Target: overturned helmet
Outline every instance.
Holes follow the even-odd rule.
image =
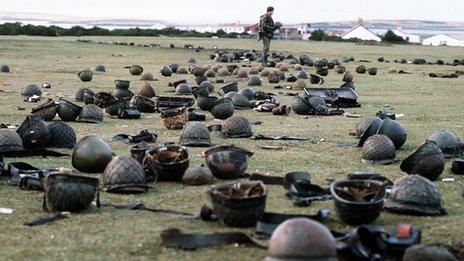
[[[376,134],[377,134],[378,131],[383,121],[381,118],[377,117],[373,117],[367,124],[366,122],[366,126],[368,126],[361,134],[359,144],[358,142],[358,147],[362,147],[365,141],[370,137]]]
[[[100,138],[94,135],[86,136],[79,140],[74,149],[72,155],[72,163],[73,167],[80,171],[90,173],[96,173],[103,172],[110,161],[111,161],[113,153],[111,149],[107,143]]]
[[[253,135],[251,126],[249,122],[245,117],[241,116],[232,116],[227,119],[226,119],[222,125],[222,131],[227,137],[232,138],[236,138],[249,137]]]
[[[40,105],[32,109],[31,112],[32,115],[36,115],[40,117],[44,120],[47,121],[52,121],[55,116],[57,112],[58,107],[54,100],[52,99],[48,99],[47,101]]]
[[[49,145],[53,147],[64,148],[73,148],[76,144],[76,135],[74,129],[70,126],[63,122],[53,122],[48,125],[50,132],[50,141]]]
[[[372,122],[373,118],[374,117],[363,117],[356,123],[355,127],[356,137],[360,138],[363,134],[369,127]]]
[[[454,157],[462,155],[463,149],[463,145],[456,134],[450,131],[446,130],[439,130],[429,136],[427,140],[435,142],[437,145],[442,151],[446,157]]]
[[[185,124],[182,130],[179,143],[184,146],[207,146],[205,147],[211,146],[210,135],[208,128],[203,123],[197,122],[193,122],[193,121],[186,124]]]
[[[434,141],[427,141],[417,149],[402,162],[400,166],[401,170],[409,174],[417,174],[427,178],[432,181],[436,180],[440,176],[444,170],[445,166],[445,159],[442,152]]]
[[[115,158],[109,162],[104,171],[103,176],[103,182],[104,188],[106,192],[123,193],[138,193],[147,191],[148,187],[145,178],[145,173],[141,163],[132,157],[128,156],[120,156]]]
[[[396,151],[393,143],[387,136],[378,134],[372,136],[367,139],[363,146],[362,162],[367,164],[382,165],[389,164],[393,163],[396,159]]]
[[[83,108],[71,102],[61,98],[59,101],[58,106],[58,116],[64,121],[73,121],[77,119],[77,118],[80,114]]]

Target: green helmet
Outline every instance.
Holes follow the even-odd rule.
[[[183,67],[179,67],[177,71],[177,74],[188,74],[188,72],[187,68]]]
[[[231,98],[233,102],[234,108],[235,109],[240,110],[244,109],[248,109],[250,108],[250,104],[249,100],[246,96],[242,94],[236,93]]]
[[[208,184],[212,183],[213,179],[213,176],[210,169],[203,164],[195,166],[193,166],[187,168],[183,176],[183,182],[189,185],[191,185],[195,186]]]
[[[192,90],[189,84],[185,83],[180,83],[176,88],[176,94],[181,95],[190,95],[192,94]]]
[[[71,212],[78,212],[88,208],[93,200],[97,197],[98,193],[98,188],[99,182],[98,178],[93,178],[82,176],[59,173],[53,173],[46,176],[44,183],[45,190],[43,204],[44,210],[52,212],[60,212],[64,211]]]
[[[124,99],[128,101],[130,101],[133,97],[134,95],[130,90],[126,89],[118,89],[118,88],[114,90],[113,95],[118,99]]]
[[[130,85],[130,81],[128,80],[124,80],[118,79],[114,81],[115,84],[115,88],[118,89],[122,89],[126,90],[129,89]]]
[[[73,148],[76,144],[76,135],[74,129],[70,126],[63,122],[56,121],[58,122],[53,122],[48,125],[51,134],[50,141],[49,145],[53,147],[64,148]]]
[[[309,75],[307,71],[305,70],[300,70],[297,74],[296,78],[297,77],[299,79],[309,79]]]
[[[41,117],[32,115],[28,115],[26,118],[16,131],[20,135],[23,142],[23,146],[26,148],[39,148],[47,146],[50,140],[50,131],[46,123],[42,119]]]
[[[0,67],[0,72],[5,73],[9,73],[10,71],[10,69],[8,65],[4,64]]]
[[[262,84],[260,78],[257,76],[253,75],[249,77],[247,83],[248,86],[261,86]]]
[[[2,129],[4,128],[0,129],[0,154],[4,152],[15,151],[19,151],[23,150],[23,143],[21,137],[19,134],[12,130],[8,129]]]
[[[227,137],[232,138],[236,138],[249,137],[253,135],[251,126],[249,122],[245,117],[239,116],[232,116],[227,119],[226,119],[222,125],[222,131]]]
[[[192,121],[184,125],[180,136],[179,144],[183,145],[184,146],[200,146],[198,147],[207,146],[205,147],[211,146],[210,135],[208,128],[202,123],[198,122],[194,122]]]
[[[202,110],[204,110],[209,111],[212,107],[213,103],[219,98],[212,96],[199,96],[196,101],[198,107]]]
[[[162,75],[162,76],[169,77],[171,76],[173,72],[172,69],[168,66],[163,66],[160,71]]]
[[[98,65],[95,67],[95,71],[98,72],[106,72],[106,69],[104,65]]]
[[[414,245],[408,248],[407,248],[403,256],[403,261],[414,261],[418,260],[425,261],[433,261],[437,260],[444,261],[459,261],[456,257],[446,249],[442,247],[434,246]]]
[[[423,144],[410,155],[405,159],[403,161],[400,166],[401,170],[409,174],[417,174],[427,178],[433,181],[437,179],[441,174],[444,170],[445,166],[445,159],[442,152],[434,141],[427,141]]]
[[[226,119],[233,115],[234,113],[234,107],[232,99],[228,98],[224,98],[218,100],[213,103],[210,111],[213,116],[218,119]]]
[[[123,68],[128,69],[129,69],[129,73],[132,75],[141,75],[143,72],[143,68],[141,66],[137,65],[133,65],[131,66],[127,66]]]
[[[333,261],[337,260],[337,254],[336,241],[335,239],[327,227],[316,221],[306,218],[293,218],[283,222],[276,228],[271,237],[268,247],[266,261],[291,260],[322,260]]]
[[[79,116],[79,119],[83,121],[96,122],[102,122],[103,120],[103,113],[102,109],[97,106],[93,104],[88,104],[83,107]]]
[[[89,82],[91,81],[93,76],[93,72],[90,70],[83,70],[78,73],[78,77],[82,80],[81,81],[85,82]]]
[[[30,97],[35,95],[40,96],[42,95],[42,92],[41,87],[37,86],[39,85],[32,84],[27,86],[23,89],[21,95],[26,97]]]
[[[462,155],[463,151],[463,145],[456,134],[450,131],[446,130],[439,130],[429,136],[427,140],[432,141],[434,141],[442,151],[446,157],[454,157]]]
[[[311,113],[311,107],[307,101],[303,98],[299,96],[295,96],[291,103],[291,107],[294,112],[299,115],[307,115]]]
[[[75,100],[79,102],[82,102],[84,99],[84,94],[87,92],[91,94],[92,96],[92,98],[95,93],[91,90],[87,88],[80,88],[76,93]]]
[[[110,161],[111,161],[113,153],[111,149],[107,143],[98,137],[93,135],[89,135],[91,136],[86,136],[79,140],[74,149],[72,155],[72,163],[73,167],[80,171],[90,173],[96,173],[103,172]]]
[[[58,107],[56,103],[55,103],[53,99],[48,99],[46,102],[32,109],[31,113],[32,115],[36,115],[42,118],[43,120],[48,121],[52,121],[55,116],[57,112]]]
[[[441,205],[441,195],[435,184],[429,180],[419,175],[409,175],[396,182],[393,187],[390,195],[385,204],[385,208],[391,212],[423,216],[436,216],[445,214],[446,212]]]
[[[358,147],[362,147],[365,141],[370,137],[376,134],[377,134],[378,131],[383,121],[382,119],[378,117],[373,117],[368,126],[365,130],[361,135],[360,140],[358,144]]]
[[[106,167],[103,174],[103,182],[104,188],[106,192],[121,193],[138,193],[147,191],[148,187],[145,178],[145,173],[141,163],[132,157],[128,156],[120,156],[113,159]]]
[[[371,124],[373,120],[373,117],[363,117],[356,123],[355,127],[356,135],[358,138],[362,138],[361,137],[366,130],[368,129]]]
[[[142,96],[144,96],[148,98],[152,98],[155,97],[155,92],[154,88],[149,84],[150,83],[144,82],[140,87],[138,90],[138,94]]]
[[[387,136],[378,134],[372,136],[367,139],[363,146],[362,162],[366,164],[382,165],[389,164],[393,163],[396,159],[396,151],[393,143]]]
[[[64,99],[60,98],[58,105],[58,116],[64,121],[73,121],[77,119],[77,118],[80,114],[83,108],[71,102]]]
[[[361,65],[356,68],[356,72],[359,74],[365,74],[366,72],[366,67],[363,65]]]
[[[248,88],[244,88],[242,89],[237,93],[242,94],[248,98],[248,100],[252,100],[254,97],[255,92],[252,88],[246,87]]]
[[[372,76],[375,76],[377,73],[377,68],[371,68],[367,70],[368,74]]]
[[[377,133],[385,135],[391,139],[394,144],[396,149],[398,149],[402,147],[406,141],[407,137],[407,131],[405,127],[399,122],[395,120],[393,120],[388,117],[386,118],[385,118]]]
[[[346,73],[347,69],[346,71],[346,67],[342,66],[337,66],[335,69],[335,70],[338,74],[342,74]]]
[[[214,86],[211,82],[207,81],[204,81],[200,83],[199,86],[201,88],[205,88],[205,86],[208,91],[209,92],[213,92],[214,90]]]

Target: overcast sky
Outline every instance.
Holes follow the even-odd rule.
[[[286,22],[311,22],[322,21],[355,20],[359,17],[366,19],[410,19],[421,20],[454,21],[464,22],[464,0],[330,0],[197,0],[65,0],[0,0],[0,12],[30,12],[55,14],[88,18],[119,18],[163,20],[173,22],[193,22],[197,23],[212,22],[229,22],[233,21],[248,22],[255,22],[269,4],[275,7],[275,20]]]

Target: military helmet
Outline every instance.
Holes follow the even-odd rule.
[[[337,256],[336,241],[327,227],[316,221],[306,218],[293,218],[283,222],[276,228],[271,237],[267,252],[266,261],[291,260],[337,260]]]
[[[195,122],[191,121],[184,125],[180,136],[180,140],[179,143],[184,146],[200,146],[198,147],[207,146],[205,147],[211,146],[210,135],[207,126],[200,122]]]
[[[141,75],[143,72],[143,68],[141,66],[137,65],[133,65],[131,66],[127,66],[123,68],[125,69],[129,69],[129,73],[132,75]]]
[[[31,84],[31,85],[26,86],[23,90],[21,94],[21,95],[26,97],[30,97],[35,95],[40,96],[42,95],[42,92],[41,87],[35,84]]]
[[[52,173],[47,175],[44,181],[45,192],[44,195],[43,206],[44,210],[52,212],[78,212],[88,208],[96,196],[98,201],[98,188],[99,182],[98,178],[92,178],[79,175],[74,175],[63,173]]]
[[[0,154],[3,152],[15,151],[19,151],[23,150],[23,143],[20,135],[14,131],[9,129],[2,129],[4,128],[0,129]]]
[[[103,176],[103,183],[105,192],[120,193],[138,193],[147,191],[148,187],[145,178],[145,173],[141,163],[132,157],[128,156],[120,156],[115,158],[109,162],[104,171]]]
[[[358,138],[362,138],[361,137],[366,130],[368,129],[371,124],[373,120],[373,117],[363,117],[356,123],[355,128],[356,135]]]
[[[205,88],[209,91],[207,92],[213,92],[214,90],[214,86],[211,82],[207,81],[204,81],[200,83],[199,86],[201,88]]]
[[[115,85],[115,88],[118,89],[125,89],[125,90],[129,89],[130,85],[130,81],[128,80],[124,80],[118,79],[114,81]]]
[[[303,79],[299,79],[292,84],[292,89],[295,90],[302,90],[307,87],[307,86],[304,80]]]
[[[367,71],[369,75],[374,76],[377,74],[377,68],[373,67],[374,68],[369,68]]]
[[[179,68],[180,67],[179,64],[175,63],[173,64],[172,64],[169,66],[172,71],[172,73],[177,73],[177,71]]]
[[[171,68],[167,66],[163,66],[160,71],[162,75],[162,76],[169,77],[173,74],[171,73],[173,73]]]
[[[193,186],[209,184],[213,181],[213,176],[211,171],[208,167],[203,164],[195,166],[191,166],[187,168],[183,176],[183,182],[189,185],[195,185]]]
[[[227,92],[223,97],[224,98],[230,98],[231,99],[234,95],[238,93],[237,91],[229,91],[231,92]]]
[[[361,65],[356,68],[356,72],[359,74],[365,74],[366,72],[366,67],[363,65]]]
[[[128,101],[130,101],[134,95],[130,90],[126,89],[124,89],[116,88],[113,93],[114,97],[116,97],[118,99],[124,99]]]
[[[239,71],[237,73],[237,77],[240,78],[247,78],[248,76],[248,74],[246,70],[244,69],[239,69]]]
[[[185,83],[180,83],[176,88],[176,94],[181,95],[190,95],[192,94],[192,90],[189,84]]]
[[[211,109],[212,105],[217,99],[217,97],[211,96],[199,96],[196,100],[197,105],[201,110],[205,110],[208,111]]]
[[[227,118],[222,125],[222,131],[227,137],[232,138],[238,138],[249,137],[253,135],[251,126],[249,122],[245,117],[241,116],[232,116],[228,118]]]
[[[221,88],[224,93],[226,94],[230,92],[238,92],[238,84],[237,82],[233,82],[228,84],[227,84]]]
[[[96,173],[103,172],[110,161],[111,161],[113,153],[109,145],[99,137],[92,135],[87,136],[79,140],[74,149],[72,155],[72,166],[78,170],[83,172],[92,173]]]
[[[291,107],[294,112],[299,115],[307,115],[311,113],[311,107],[305,99],[299,96],[295,96],[291,103]]]
[[[402,147],[406,141],[407,137],[407,131],[405,127],[399,122],[395,120],[393,120],[388,117],[386,118],[385,118],[377,133],[385,135],[391,139],[394,144],[396,149],[398,149]]]
[[[368,164],[382,165],[389,164],[393,163],[396,159],[396,151],[393,143],[386,135],[377,134],[372,136],[367,139],[363,146],[362,162]]]
[[[147,97],[140,95],[136,95],[134,99],[134,103],[133,104],[140,112],[147,113],[151,113],[155,112],[156,103],[154,101]]]
[[[9,73],[10,71],[10,69],[8,65],[4,64],[0,67],[0,72],[5,73]]]
[[[261,81],[259,77],[254,75],[253,75],[249,77],[247,83],[248,86],[261,86]]]
[[[142,96],[144,96],[148,98],[152,98],[155,97],[155,91],[153,87],[149,84],[149,83],[145,82],[139,87],[138,92],[138,94]]]
[[[392,212],[423,216],[436,216],[445,214],[446,212],[441,205],[441,195],[435,184],[429,180],[419,175],[410,175],[401,179],[394,184],[391,194],[385,203],[385,208]]]
[[[345,82],[352,82],[353,80],[353,74],[351,72],[347,71],[348,72],[344,73],[343,80]]]
[[[299,79],[309,79],[309,75],[307,71],[305,70],[301,70],[297,73],[296,77]]]
[[[66,123],[57,121],[58,122],[53,122],[48,125],[50,132],[50,140],[49,145],[53,147],[62,148],[73,148],[76,144],[76,135],[74,129]]]
[[[427,178],[433,181],[437,179],[441,174],[444,170],[445,166],[445,159],[443,154],[435,142],[431,141],[427,141],[423,144],[410,155],[405,159],[403,161],[400,166],[401,170],[409,174],[417,174]]]
[[[196,67],[191,67],[190,72],[192,74],[196,77],[201,76],[203,76],[206,70],[205,71],[202,67],[198,66],[194,66]]]
[[[103,112],[101,108],[93,104],[88,104],[83,107],[79,116],[79,120],[93,122],[102,122],[103,120]]]
[[[98,65],[95,67],[95,71],[98,72],[106,72],[106,69],[104,65]]]
[[[93,72],[90,70],[83,70],[78,73],[78,77],[82,80],[81,81],[85,82],[89,82],[91,81],[93,76]]]
[[[317,75],[323,76],[327,76],[329,72],[329,69],[326,67],[320,67],[319,69],[318,67],[316,71]]]
[[[248,166],[248,162],[253,153],[244,149],[237,147],[233,145],[220,145],[205,151],[205,156],[207,165],[210,169],[215,177],[219,179],[233,179],[241,177],[245,172]]]
[[[337,66],[335,69],[335,70],[338,74],[342,74],[346,73],[347,69],[346,71],[346,67],[342,66]]]
[[[47,101],[37,107],[33,108],[31,112],[32,115],[36,115],[40,117],[44,120],[47,121],[52,121],[55,116],[57,112],[58,107],[54,100],[52,99],[48,99]]]
[[[177,74],[188,74],[188,72],[187,68],[183,67],[179,67],[177,71]]]
[[[279,83],[281,79],[280,76],[280,75],[275,72],[274,72],[267,77],[267,78],[269,82],[269,83],[274,84]]]
[[[439,130],[430,135],[427,140],[432,141],[434,141],[442,151],[446,157],[453,157],[462,155],[463,149],[463,145],[456,134],[450,131],[446,130]]]
[[[249,99],[247,100],[251,100],[255,97],[254,96],[255,91],[251,88],[247,88],[249,87],[241,89],[238,93],[243,95],[247,97]]]
[[[444,261],[457,261],[459,260],[455,257],[446,248],[435,246],[414,245],[408,248],[407,248],[403,256],[403,261],[415,261],[419,260],[424,261],[433,261],[437,260]]]
[[[87,92],[91,94],[92,96],[92,98],[95,93],[91,90],[87,88],[80,88],[76,93],[75,100],[79,102],[82,102],[84,99],[84,94]]]
[[[214,78],[216,76],[216,72],[214,70],[210,69],[206,71],[205,74],[206,76],[210,78]]]
[[[80,114],[83,108],[79,106],[68,101],[64,99],[60,98],[58,105],[58,116],[64,121],[74,121]]]
[[[230,75],[230,73],[228,69],[227,68],[223,68],[219,70],[217,74],[221,77],[231,76]]]
[[[313,112],[314,113],[318,115],[326,115],[328,111],[328,108],[326,104],[324,99],[318,96],[311,96],[308,101],[312,108]]]
[[[210,111],[213,116],[218,119],[226,119],[233,115],[234,113],[234,107],[232,99],[228,98],[224,98],[218,100],[213,103]]]
[[[370,122],[365,130],[361,135],[360,142],[359,140],[358,147],[362,147],[365,141],[370,137],[376,134],[377,134],[378,131],[383,121],[382,119],[378,117],[374,117]]]
[[[26,148],[39,148],[47,146],[49,142],[50,138],[50,131],[46,123],[42,119],[41,117],[33,115],[28,115],[26,118],[16,131],[20,135],[23,142],[23,146]]]
[[[140,80],[145,81],[154,81],[156,80],[153,74],[148,72],[147,73],[143,73],[141,76]]]
[[[255,67],[251,67],[253,68],[250,68],[249,73],[249,75],[258,75],[260,71],[259,70],[259,69]]]
[[[265,69],[263,69],[260,74],[261,77],[267,77],[272,74],[272,70],[267,68]]]
[[[232,101],[233,101],[234,109],[240,110],[245,109],[249,109],[250,107],[249,99],[244,95],[242,94],[237,93],[231,97]]]

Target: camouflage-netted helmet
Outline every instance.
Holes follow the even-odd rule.
[[[83,107],[79,116],[79,120],[93,122],[102,122],[103,120],[103,112],[101,108],[93,104],[88,104]]]
[[[207,76],[203,75],[198,75],[200,76],[195,77],[195,81],[198,85],[202,83],[203,82],[207,81],[208,80]]]
[[[4,128],[0,129],[0,154],[3,152],[15,151],[19,151],[23,150],[23,143],[21,137],[19,134],[12,130],[8,129],[2,129]]]
[[[148,72],[147,73],[143,73],[141,76],[140,80],[145,81],[154,81],[155,79],[153,74]]]
[[[155,93],[154,89],[149,83],[145,82],[139,87],[138,92],[138,94],[146,97],[151,98],[155,97]]]
[[[214,90],[214,86],[211,82],[207,81],[204,81],[200,83],[199,86],[199,87],[204,88],[205,86],[208,91],[209,92],[213,92]]]
[[[378,131],[383,121],[382,119],[378,117],[374,117],[370,122],[365,130],[361,135],[360,142],[359,140],[358,147],[362,147],[365,141],[370,137],[376,134],[377,134]]]
[[[429,136],[427,140],[432,141],[434,141],[442,151],[446,157],[453,157],[462,155],[463,149],[463,145],[456,134],[450,131],[446,130],[439,130]]]
[[[403,261],[415,261],[419,260],[424,261],[434,261],[438,260],[443,261],[459,261],[456,257],[445,248],[436,246],[414,245],[408,248],[407,248],[403,256]]]
[[[170,77],[172,74],[173,73],[171,68],[168,66],[163,66],[160,71],[162,75],[166,77]]]
[[[107,143],[100,138],[94,135],[86,136],[79,140],[74,149],[72,155],[72,166],[78,170],[83,172],[92,173],[96,173],[103,172],[109,162],[111,161],[113,153],[111,149]]]
[[[208,111],[212,108],[212,104],[217,100],[217,97],[211,96],[199,96],[196,101],[197,105],[201,110],[205,110]]]
[[[248,76],[248,74],[246,70],[244,69],[239,69],[239,71],[237,73],[237,77],[240,78],[247,78]]]
[[[343,81],[346,82],[352,82],[353,80],[353,74],[351,72],[347,71],[344,75],[343,77]]]
[[[237,93],[231,97],[232,101],[233,101],[234,109],[240,110],[244,109],[248,109],[250,108],[250,104],[249,100],[246,96],[242,94]]]
[[[124,99],[128,101],[130,101],[133,97],[134,95],[130,90],[126,89],[118,89],[118,88],[114,90],[113,95],[118,99]]]
[[[296,78],[297,77],[299,79],[309,79],[309,75],[307,71],[305,70],[300,70],[297,74]]]
[[[179,84],[176,88],[176,94],[181,95],[191,95],[192,93],[192,91],[190,85],[186,83],[183,83]]]
[[[269,82],[269,83],[274,84],[279,83],[281,79],[280,76],[280,75],[275,72],[274,72],[267,77],[267,78]]]
[[[306,218],[293,218],[283,222],[276,228],[271,237],[268,247],[266,261],[281,260],[320,260],[333,261],[337,260],[337,254],[336,241],[328,228],[316,221]]]
[[[23,142],[23,146],[26,148],[39,148],[47,146],[49,142],[50,138],[50,131],[46,123],[42,119],[41,117],[32,115],[28,115],[21,125],[18,127],[17,131]]]
[[[145,173],[141,163],[132,157],[128,156],[120,156],[113,159],[106,167],[103,174],[103,183],[105,192],[118,193],[139,193],[147,191],[148,187],[145,178]]]
[[[185,124],[182,130],[180,137],[179,143],[184,146],[211,146],[210,135],[208,128],[203,123],[199,122],[193,122],[193,121],[186,124]]]
[[[177,74],[188,74],[188,72],[187,68],[183,67],[179,67],[177,71]]]
[[[74,175],[63,173],[53,173],[46,176],[44,183],[45,190],[43,206],[44,210],[52,212],[60,212],[64,211],[69,212],[78,212],[87,209],[95,198],[98,200],[98,188],[99,182],[98,178],[92,178],[79,175]]]
[[[367,139],[363,146],[362,162],[368,164],[378,164],[382,165],[389,164],[393,163],[396,159],[396,151],[393,143],[387,136],[378,134],[372,136]]]
[[[407,137],[407,131],[405,127],[399,122],[395,120],[393,120],[388,117],[386,118],[385,118],[377,133],[385,135],[391,139],[394,144],[396,149],[398,149],[402,147],[406,141]]]
[[[143,72],[143,68],[141,66],[137,65],[133,65],[131,66],[127,66],[123,68],[128,69],[129,69],[129,73],[132,75],[141,75]]]
[[[47,121],[52,121],[55,116],[57,112],[58,107],[56,103],[55,103],[53,99],[48,99],[47,101],[39,106],[32,109],[31,113],[32,115],[36,115],[40,117],[44,120]]]
[[[93,72],[90,70],[83,70],[78,73],[78,77],[82,80],[80,81],[87,82],[91,81],[93,76]]]
[[[179,64],[175,63],[173,64],[172,64],[169,66],[173,73],[177,73],[177,71],[179,68],[180,67]]]
[[[224,98],[218,100],[213,103],[210,111],[213,116],[218,119],[226,119],[233,115],[234,113],[234,107],[232,99],[228,98]]]
[[[64,99],[60,98],[58,105],[58,116],[64,121],[73,121],[77,119],[77,118],[80,114],[83,108],[75,104]]]
[[[76,144],[76,135],[74,129],[70,126],[63,122],[53,122],[48,125],[50,132],[50,140],[49,144],[51,147],[64,148],[73,148]]]
[[[211,171],[208,167],[203,164],[195,166],[193,166],[187,168],[183,176],[183,182],[189,185],[196,185],[194,186],[201,185],[210,184],[213,180],[213,176]]]
[[[91,90],[87,88],[81,88],[76,92],[75,99],[76,101],[81,102],[84,100],[84,94],[87,92],[91,94],[93,96],[95,93]]]
[[[303,79],[299,79],[292,84],[292,89],[295,90],[302,90],[307,87],[307,86],[304,80]]]
[[[104,65],[98,65],[95,67],[95,71],[98,72],[106,72],[106,69]]]
[[[445,166],[445,159],[443,154],[435,142],[431,141],[427,141],[423,144],[410,155],[405,159],[403,161],[400,166],[401,170],[409,174],[417,174],[425,177],[433,181],[437,179],[441,175],[444,170]]]
[[[445,214],[446,212],[441,205],[441,195],[435,184],[429,180],[419,175],[410,175],[401,179],[394,184],[392,191],[385,204],[386,209],[392,212],[414,215],[425,216],[436,216]]]
[[[8,65],[4,64],[0,67],[0,72],[5,73],[9,73],[10,71],[10,69]]]
[[[249,101],[250,100],[253,99],[255,92],[252,88],[247,88],[249,87],[241,89],[238,93],[243,95],[247,97]]]
[[[192,93],[195,98],[198,98],[200,96],[208,96],[209,94],[208,88],[205,86],[196,86],[192,87]]]
[[[229,91],[231,92],[227,92],[223,97],[224,98],[232,98],[235,94],[239,93],[236,91]]]
[[[373,120],[373,117],[363,117],[356,123],[355,127],[356,135],[358,138],[362,138],[361,137],[364,133],[369,127],[371,124]]]
[[[375,76],[377,73],[377,68],[369,68],[367,71],[369,75]]]
[[[232,138],[236,138],[249,137],[253,135],[251,126],[249,122],[245,117],[239,116],[232,116],[227,119],[226,119],[222,125],[222,131],[227,137]]]
[[[359,74],[365,74],[366,72],[367,71],[365,66],[363,65],[361,65],[356,68],[356,72]]]
[[[155,112],[156,103],[154,101],[147,97],[139,95],[136,95],[134,99],[134,103],[133,103],[140,112],[147,113],[151,113]]]
[[[42,95],[42,92],[41,87],[35,84],[31,84],[31,85],[26,86],[23,90],[21,94],[21,95],[26,97],[30,97],[35,95],[40,96]]]
[[[335,69],[335,70],[338,74],[342,74],[346,73],[347,69],[346,71],[346,67],[342,66],[337,66]]]
[[[254,75],[253,75],[249,77],[247,83],[248,86],[261,86],[261,81],[259,77]]]
[[[295,96],[291,103],[291,107],[294,112],[299,115],[307,115],[311,113],[311,107],[305,99],[299,96]]]

